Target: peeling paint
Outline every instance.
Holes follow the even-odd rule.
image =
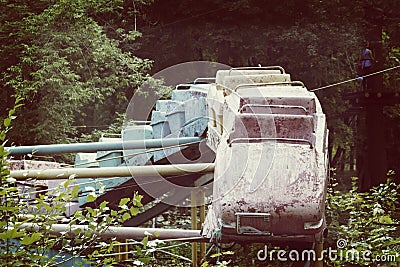
[[[268,81],[288,81],[288,75],[283,73],[280,79],[279,74],[267,75],[263,78],[246,75],[241,78],[237,76],[230,78],[226,70],[223,74],[217,76],[222,83],[227,79],[226,85],[237,89],[237,94],[229,94],[224,97],[222,122],[224,131],[215,136],[216,131],[209,130],[208,139],[212,140],[216,154],[214,180],[213,205],[207,217],[218,218],[213,220],[206,219],[204,226],[208,233],[221,226],[223,232],[232,234],[232,227],[237,227],[238,216],[251,216],[243,221],[249,224],[242,229],[237,229],[237,235],[248,234],[256,235],[287,236],[309,236],[310,240],[320,238],[324,225],[317,229],[305,229],[305,223],[318,223],[324,216],[324,203],[327,179],[327,131],[325,118],[318,100],[314,93],[308,92],[306,88],[300,86],[280,85],[262,85],[255,87],[237,87],[238,83]],[[263,218],[269,221],[268,225],[260,222]],[[267,225],[269,229],[256,229]],[[221,222],[216,225],[211,222]]]

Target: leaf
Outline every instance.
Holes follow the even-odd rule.
[[[389,224],[393,223],[393,222],[389,215],[383,215],[385,216],[380,216],[379,219],[379,223],[385,223]]]
[[[21,231],[19,233],[17,228],[12,228],[14,229],[8,229],[7,231],[0,233],[0,239],[12,239],[24,236],[25,234],[25,232]]]
[[[119,203],[119,207],[126,205],[130,200],[130,198],[122,198]]]
[[[10,125],[11,123],[11,118],[10,117],[5,119],[4,120],[4,125],[7,129]]]
[[[86,199],[87,202],[94,202],[96,199],[97,198],[95,194],[92,193],[88,194],[88,195]]]
[[[43,233],[37,232],[35,233],[34,233],[30,236],[26,236],[21,240],[21,244],[25,245],[29,245],[37,241],[41,238],[42,234]]]
[[[161,235],[157,232],[153,232],[153,234],[155,237],[159,237]]]
[[[131,215],[127,212],[123,214],[122,219],[124,221],[125,221],[131,218]]]
[[[105,209],[106,208],[108,203],[110,203],[108,201],[104,201],[100,204],[100,208],[103,209]]]
[[[149,257],[139,257],[138,260],[144,264],[148,264],[150,262],[151,258]]]
[[[148,236],[145,236],[142,241],[142,243],[145,249],[147,246],[148,240]]]
[[[6,135],[5,131],[1,131],[0,134],[0,141],[4,141],[6,137]]]
[[[130,210],[132,216],[136,216],[139,212],[139,209],[135,207],[131,207]]]
[[[79,193],[79,186],[74,186],[71,192],[72,199],[73,198],[77,198]]]

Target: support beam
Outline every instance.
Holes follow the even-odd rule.
[[[103,151],[118,150],[142,149],[151,148],[159,148],[177,145],[183,145],[195,142],[201,141],[202,137],[182,137],[180,138],[147,139],[141,140],[134,140],[114,142],[98,142],[84,143],[62,144],[41,145],[31,146],[7,147],[4,149],[12,156],[17,156],[29,154],[40,155],[46,155],[66,153],[91,152]]]
[[[22,170],[10,171],[10,176],[18,180],[36,179],[40,180],[63,179],[67,179],[73,175],[75,179],[86,178],[96,178],[119,177],[140,176],[163,175],[178,175],[194,173],[206,173],[214,171],[214,163],[198,163],[196,164],[185,164],[163,165],[132,166],[122,167],[83,168],[68,168],[52,169],[36,170],[32,169],[28,170]]]
[[[127,227],[116,227],[110,226],[102,233],[93,233],[100,236],[103,238],[116,238],[119,240],[124,240],[128,239],[141,240],[146,236],[149,236],[150,239],[157,239],[161,240],[170,239],[189,239],[187,241],[197,241],[208,242],[208,240],[200,235],[200,230],[167,229],[159,228],[149,228]],[[71,229],[70,229],[68,224],[53,224],[51,233],[56,235],[60,235],[60,233],[65,232],[70,233],[71,237],[74,236],[74,229],[82,229],[82,232],[90,231],[87,225],[73,225]],[[34,223],[24,223],[20,228],[31,229],[37,229],[37,225]]]

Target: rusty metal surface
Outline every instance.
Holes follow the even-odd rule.
[[[214,199],[219,199],[216,203],[216,212],[225,224],[235,227],[237,212],[265,212],[271,214],[271,223],[270,232],[276,234],[299,234],[304,232],[303,226],[305,222],[319,221],[324,213],[324,195],[325,177],[318,174],[315,158],[315,151],[307,146],[293,144],[289,145],[277,143],[275,150],[275,154],[273,159],[264,158],[263,150],[267,149],[264,144],[236,144],[232,146],[232,154],[240,153],[248,149],[247,162],[242,158],[234,159],[230,166],[226,166],[231,169],[215,180],[214,188],[216,188]],[[251,184],[257,177],[260,183],[256,191],[251,192]],[[272,159],[273,163],[270,167],[262,162]],[[229,192],[224,194],[218,192]]]
[[[296,83],[284,85],[278,84],[251,86],[237,86],[241,83],[277,81],[290,81],[288,74],[268,74],[261,78],[255,74],[229,77],[229,72],[225,71],[217,76],[217,81],[232,87],[237,87],[236,93],[226,94],[223,99],[216,93],[219,89],[217,85],[208,100],[211,115],[218,107],[222,107],[222,117],[210,117],[223,125],[221,132],[214,121],[209,121],[208,143],[216,152],[216,159],[214,177],[213,203],[209,210],[202,234],[208,237],[214,236],[218,229],[222,230],[222,239],[237,239],[253,236],[260,236],[269,240],[289,238],[293,240],[297,239],[316,240],[320,238],[325,225],[324,219],[327,176],[327,134],[326,121],[317,97]]]

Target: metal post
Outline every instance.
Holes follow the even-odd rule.
[[[116,246],[115,250],[118,255],[116,256],[116,260],[121,263],[127,260],[128,260],[128,256],[129,254],[124,252],[128,252],[129,246],[126,244],[124,245],[120,245]],[[124,242],[124,243],[127,243],[129,241],[125,239]]]
[[[191,193],[191,222],[192,230],[197,230],[197,212],[196,205],[197,207],[196,198],[196,192],[193,190]],[[197,242],[193,242],[192,245],[192,267],[197,267],[198,265],[198,252],[197,248],[198,246]]]
[[[200,221],[198,226],[198,230],[200,230],[205,220],[206,213],[205,210],[205,193],[202,189],[200,193],[201,195],[201,201],[199,209],[200,217]],[[206,254],[206,243],[200,243],[200,258],[203,259],[205,258]]]
[[[123,261],[127,261],[128,259],[129,254],[127,253],[126,253],[122,255],[122,259]],[[129,250],[129,246],[130,245],[126,244],[123,246],[123,252],[128,252]],[[125,240],[125,243],[129,242],[127,241],[129,240]]]
[[[121,262],[122,260],[121,250],[121,246],[117,246],[116,248],[116,252],[118,255],[116,257],[117,262]]]
[[[323,259],[321,259],[323,248],[324,241],[323,240],[320,242],[316,242],[315,245],[315,251],[317,259],[315,263],[315,267],[323,267]],[[320,259],[322,260],[319,260]]]
[[[201,227],[205,220],[205,192],[202,190],[193,190],[191,193],[191,220],[192,230],[201,230]],[[201,260],[205,258],[206,254],[206,243],[200,243],[200,256],[198,253],[198,246],[197,242],[192,242],[192,266],[197,267]],[[200,221],[198,221],[197,206],[199,207],[199,217]]]

